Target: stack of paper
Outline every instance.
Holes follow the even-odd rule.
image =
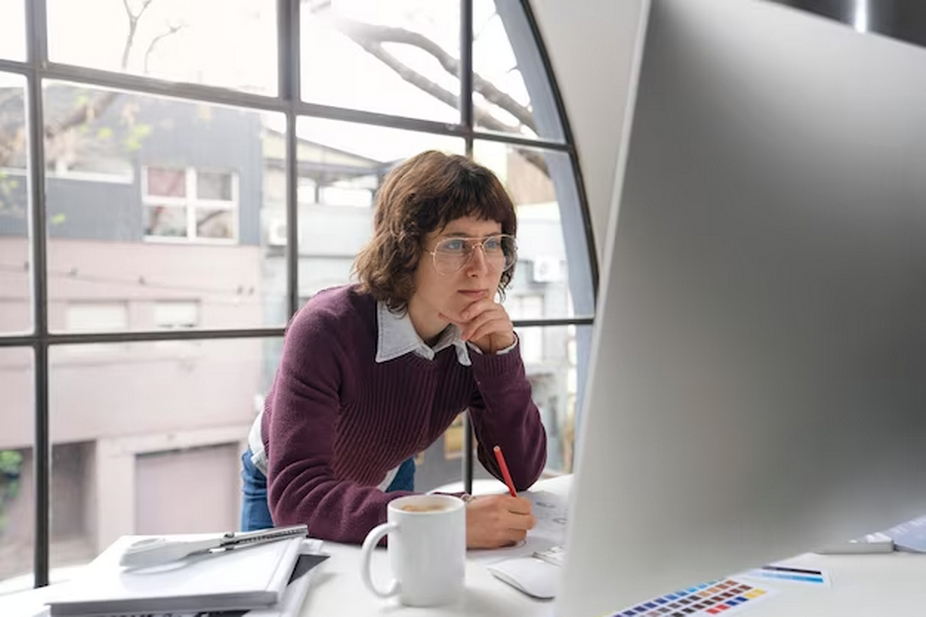
[[[161,566],[133,569],[120,566],[119,560],[126,547],[142,537],[124,535],[89,565],[78,577],[61,586],[47,601],[50,617],[76,617],[127,614],[200,614],[221,611],[252,611],[254,616],[267,617],[287,614],[286,606],[297,601],[300,606],[309,585],[309,576],[297,577],[296,573],[319,563],[320,559],[303,560],[297,569],[300,554],[317,552],[321,542],[296,537],[265,544],[243,547],[220,553],[194,556]],[[186,539],[197,539],[205,536],[171,536]]]
[[[564,545],[566,536],[568,499],[564,496],[547,491],[534,491],[520,495],[530,500],[537,523],[528,534],[525,542],[512,547],[483,552],[469,551],[468,558],[485,560],[488,571],[501,580],[532,597],[546,599],[556,597],[563,572],[559,566],[565,554]]]
[[[247,612],[243,617],[297,617],[306,598],[313,574],[316,566],[329,557],[319,554],[312,549],[300,555],[289,583],[280,602],[270,609],[259,609]],[[208,614],[190,615],[189,616],[192,617],[213,617]],[[180,617],[167,615],[155,615],[151,617]]]

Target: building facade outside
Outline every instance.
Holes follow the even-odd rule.
[[[261,113],[120,93],[98,117],[82,125],[59,152],[50,153],[47,166],[49,330],[64,332],[244,327],[250,324],[284,325],[287,321],[285,262],[286,234],[283,137]],[[50,382],[52,426],[52,543],[60,563],[85,563],[120,534],[210,531],[237,527],[240,457],[250,424],[261,405],[282,350],[281,339],[68,345],[52,348]],[[303,138],[299,144],[299,290],[303,302],[323,288],[348,282],[354,257],[370,235],[375,191],[396,160],[375,160]],[[514,150],[501,149],[495,168],[519,205],[520,261],[505,304],[514,318],[531,319],[567,314],[570,306],[561,226],[553,183]],[[20,573],[32,550],[32,414],[29,359],[0,352],[0,392],[18,393],[4,401],[0,449],[10,460],[18,489],[0,502],[0,580]],[[570,431],[576,388],[573,327],[520,329],[522,356],[549,434],[550,470],[568,470],[570,455],[562,436]],[[14,165],[4,170],[10,198],[0,214],[0,322],[28,324],[30,317],[27,253],[25,173]],[[419,457],[417,488],[425,490],[460,479],[462,430],[458,425]],[[62,86],[45,91],[49,110],[85,94],[81,88]]]

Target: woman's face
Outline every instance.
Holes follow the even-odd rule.
[[[429,233],[422,244],[424,249],[415,273],[415,292],[409,304],[411,309],[430,320],[443,314],[456,320],[461,320],[460,315],[465,308],[474,302],[484,298],[493,298],[497,291],[504,268],[493,264],[491,258],[487,259],[486,251],[477,246],[463,267],[453,273],[447,265],[447,252],[436,257],[437,262],[442,265],[441,270],[435,265],[435,251],[439,243],[448,239],[466,239],[478,245],[484,239],[502,233],[502,228],[499,222],[471,217],[463,217],[449,222],[444,229]],[[461,241],[443,245],[452,250],[456,250],[468,243]]]

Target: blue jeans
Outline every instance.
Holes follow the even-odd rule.
[[[242,454],[242,470],[241,475],[243,482],[242,492],[243,496],[241,516],[241,531],[249,531],[270,528],[274,526],[267,501],[267,478],[251,461],[251,452],[249,448]],[[413,457],[403,462],[400,466],[393,480],[387,488],[387,492],[402,490],[409,491],[414,490],[414,479],[416,468]]]

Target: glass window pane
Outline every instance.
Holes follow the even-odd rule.
[[[552,93],[550,82],[521,4],[507,0],[473,0],[473,100],[475,124],[478,128],[496,132],[512,133],[558,141],[564,141],[562,126]]]
[[[234,222],[234,212],[227,209],[196,208],[196,236],[200,238],[235,239],[236,233]]]
[[[286,279],[269,274],[268,264],[282,261],[282,247],[269,242],[264,229],[265,173],[284,168],[285,150],[263,149],[267,134],[284,122],[283,115],[51,82],[45,84],[47,174],[49,327],[53,331],[69,331],[68,308],[77,303],[118,303],[126,307],[126,319],[118,330],[156,330],[155,307],[161,301],[195,302],[200,308],[196,327],[205,329],[274,326],[286,324]],[[92,323],[91,332],[107,329]]]
[[[547,470],[553,473],[572,471],[575,430],[575,416],[580,397],[579,390],[584,381],[580,376],[585,374],[588,353],[581,355],[577,351],[591,335],[591,326],[556,326],[552,327],[520,327],[516,329],[522,344],[522,356],[527,376],[532,386],[532,397],[540,412],[547,434]],[[528,304],[533,301],[530,295],[525,295],[524,299]]]
[[[188,237],[187,224],[187,207],[145,205],[144,210],[145,214],[144,235],[151,238],[166,238],[171,237],[184,238]]]
[[[0,594],[33,587],[33,547],[35,508],[33,459],[34,425],[34,367],[32,349],[0,348],[0,390],[3,394],[3,403],[0,407],[0,471]]]
[[[460,121],[459,107],[460,7],[458,0],[389,0],[340,0],[336,2],[302,0],[301,11],[302,28],[301,77],[303,99],[313,103],[456,123]]]
[[[153,167],[148,167],[146,175],[147,183],[143,190],[148,196],[157,197],[186,197],[186,172],[182,169],[172,169]]]
[[[462,139],[403,130],[310,118],[300,118],[297,126],[300,186],[307,187],[300,196],[299,231],[299,294],[304,300],[324,288],[348,283],[354,258],[371,236],[374,193],[387,172],[403,160],[424,150],[434,149],[453,154],[462,154],[465,146]],[[280,202],[277,216],[285,236],[285,216]]]
[[[520,314],[521,307],[512,312],[512,319],[557,318],[594,315],[594,299],[585,229],[569,157],[564,153],[477,140],[474,144],[474,160],[493,170],[500,179],[513,199],[518,211],[518,260],[508,294],[514,296],[529,290],[544,295],[540,314]]]
[[[229,173],[209,171],[202,170],[197,173],[197,198],[204,200],[210,200],[233,201],[232,186],[233,175]]]
[[[272,95],[277,93],[277,75],[276,2],[272,0],[157,0],[153,1],[133,0],[47,0],[49,58],[54,61],[113,71],[144,75],[176,81],[219,86]]]
[[[0,14],[4,16],[0,20],[0,58],[24,61],[26,56],[25,41],[25,30],[26,32],[24,9],[26,0],[0,0]]]
[[[0,333],[24,332],[32,329],[30,269],[29,222],[29,202],[27,167],[28,159],[24,99],[26,80],[20,76],[0,73]]]
[[[54,569],[87,562],[120,535],[136,533],[203,532],[238,528],[240,501],[240,459],[251,423],[260,408],[279,358],[281,339],[240,339],[232,340],[188,341],[173,346],[156,343],[110,344],[104,353],[88,355],[79,350],[87,345],[52,346],[49,354],[51,370],[49,381],[51,438],[53,443],[51,563]],[[188,323],[196,308],[180,303],[159,304],[156,312],[163,325]]]

